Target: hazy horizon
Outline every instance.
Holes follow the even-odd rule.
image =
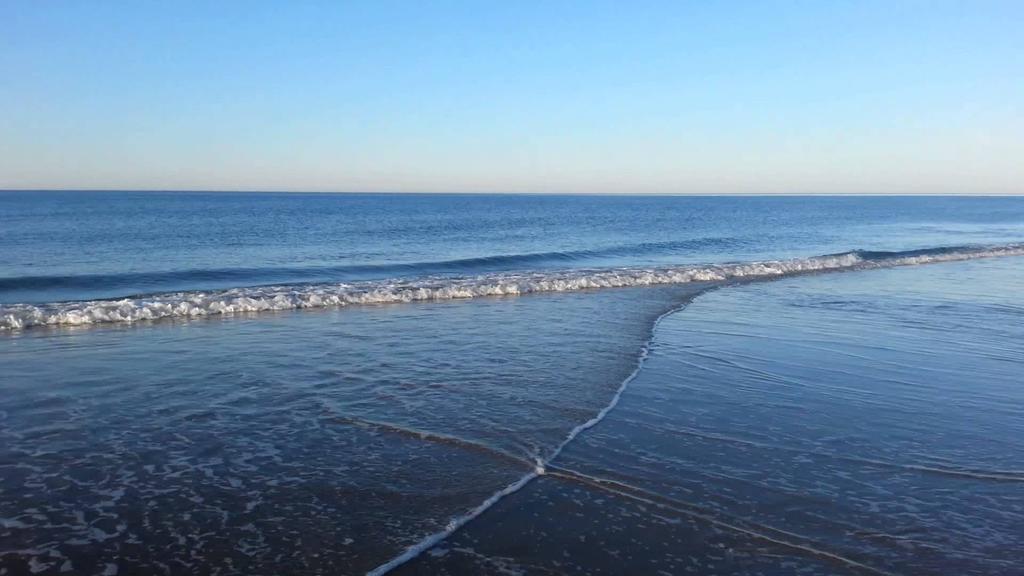
[[[584,191],[574,192],[550,191],[460,191],[410,190],[404,191],[382,190],[320,190],[250,189],[213,189],[187,188],[175,189],[141,188],[1,188],[0,193],[94,193],[213,194],[360,195],[429,195],[532,196],[569,196],[690,197],[745,197],[894,197],[1013,197],[1024,196],[1024,192],[987,193],[983,192],[760,192],[599,192]]]
[[[22,3],[7,5],[0,32],[0,190],[86,190],[239,192],[743,195],[1024,194],[1024,43],[1020,39],[1024,5],[1011,2],[981,2],[690,4],[648,1],[627,7],[611,2],[497,5],[448,2],[432,5],[381,1],[377,3],[284,5],[232,3],[142,6]]]

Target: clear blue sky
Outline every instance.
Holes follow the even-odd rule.
[[[368,191],[700,192],[1024,193],[1024,1],[596,2],[116,2],[0,1],[0,188],[80,188]]]

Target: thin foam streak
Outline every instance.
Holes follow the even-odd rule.
[[[574,481],[640,502],[679,513],[711,524],[715,526],[817,556],[822,557],[866,571],[883,576],[894,576],[892,573],[870,566],[844,556],[808,545],[767,534],[690,509],[692,506],[634,486],[611,480],[596,477],[576,472],[568,469],[559,468],[550,472],[551,476]],[[783,535],[789,538],[807,540],[797,534],[765,526],[760,527]]]
[[[610,402],[591,419],[573,428],[566,437],[546,459],[538,458],[534,470],[526,474],[518,480],[497,492],[467,514],[454,519],[441,531],[428,536],[389,561],[368,572],[366,576],[380,576],[414,559],[421,554],[429,550],[453,534],[470,521],[482,514],[505,497],[518,491],[535,479],[546,474],[548,464],[561,453],[565,447],[583,431],[596,425],[616,406],[627,387],[639,374],[643,365],[649,357],[650,348],[656,329],[664,318],[684,308],[697,294],[688,296],[685,302],[665,312],[656,318],[651,327],[649,336],[643,345],[637,359],[635,368],[622,382]]]

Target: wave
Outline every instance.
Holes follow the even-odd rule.
[[[13,330],[41,326],[75,326],[105,323],[129,323],[170,318],[188,318],[254,312],[483,297],[699,282],[723,282],[776,278],[806,273],[902,266],[995,257],[1024,255],[1024,243],[992,246],[945,247],[899,252],[875,252],[857,251],[804,258],[737,263],[639,268],[617,268],[482,274],[473,276],[449,277],[428,276],[419,278],[361,282],[254,287],[207,291],[176,292],[109,300],[0,305],[0,330]]]
[[[458,273],[479,273],[607,258],[637,256],[652,254],[668,255],[711,248],[734,248],[744,244],[745,240],[729,237],[707,237],[681,241],[651,242],[612,246],[595,249],[522,253],[422,262],[377,264],[351,264],[328,266],[291,266],[248,268],[243,267],[223,268],[202,268],[167,271],[131,272],[102,274],[40,275],[12,277],[0,277],[0,293],[17,291],[66,289],[70,290],[119,289],[137,289],[141,287],[168,287],[202,284],[225,284],[245,282],[265,284],[275,282],[303,283],[352,279],[367,279],[384,276],[435,275]]]

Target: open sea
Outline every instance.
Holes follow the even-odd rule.
[[[0,575],[45,574],[147,575],[422,574],[1024,575],[1024,197],[706,197],[56,192],[0,192]]]

